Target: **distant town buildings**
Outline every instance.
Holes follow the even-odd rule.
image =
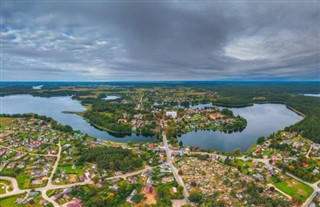
[[[177,116],[177,112],[175,111],[167,111],[166,114],[166,116],[171,116],[169,117],[176,118]]]

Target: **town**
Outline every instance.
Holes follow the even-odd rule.
[[[52,128],[55,124],[30,116],[26,118],[1,117],[0,176],[0,200],[1,206],[118,206],[122,205],[131,206],[193,206],[197,205],[228,206],[254,205],[259,206],[300,206],[319,205],[320,195],[319,151],[320,146],[294,132],[281,131],[267,138],[262,137],[246,152],[235,151],[231,153],[207,152],[200,149],[168,143],[165,129],[161,135],[162,140],[153,142],[141,143],[118,143],[96,139],[80,132],[64,132]],[[107,161],[103,156],[96,159],[86,158],[92,153],[89,149],[103,149],[112,151],[115,158]],[[165,127],[176,120],[177,116],[176,112],[168,112],[168,119],[161,120],[160,126]],[[125,163],[127,158],[122,160],[115,156],[119,154],[128,153],[133,160],[128,162],[133,164],[121,166]],[[100,162],[109,162],[106,166]],[[189,114],[184,117],[188,118]]]

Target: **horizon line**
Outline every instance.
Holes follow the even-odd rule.
[[[2,80],[1,83],[6,83],[23,82],[27,83],[28,82],[59,82],[64,83],[68,82],[81,83],[85,83],[89,82],[94,83],[108,83],[125,82],[141,83],[154,82],[319,82],[320,84],[320,80],[6,80]]]

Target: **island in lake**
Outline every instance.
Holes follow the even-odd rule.
[[[319,132],[319,108],[320,98],[306,95],[301,91],[312,91],[318,87],[312,84],[289,85],[296,90],[287,91],[288,85],[273,85],[278,89],[269,94],[270,86],[266,87],[258,83],[242,84],[198,84],[194,86],[173,83],[160,85],[142,84],[135,85],[120,83],[107,84],[99,83],[59,84],[45,83],[41,89],[34,90],[32,86],[25,82],[23,90],[20,85],[9,84],[2,86],[2,112],[0,120],[1,137],[0,156],[2,163],[0,167],[0,203],[6,205],[24,205],[33,202],[40,205],[50,206],[79,205],[110,205],[116,206],[127,205],[131,206],[150,205],[171,206],[175,201],[187,205],[199,205],[204,202],[213,205],[222,205],[224,199],[228,197],[228,204],[237,206],[252,202],[257,205],[300,206],[312,202],[317,202],[317,192],[319,191],[320,171],[319,159],[320,155]],[[85,196],[87,191],[93,192],[91,196]]]

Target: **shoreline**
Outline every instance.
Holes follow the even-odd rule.
[[[114,134],[125,135],[136,134],[137,136],[137,133],[130,131],[132,132],[118,132],[110,130],[104,127],[102,127],[98,125],[94,124],[90,122],[85,118],[82,116],[78,114],[76,114],[82,117],[83,119],[94,127],[102,131],[109,132]],[[154,136],[157,134],[149,134],[149,136]],[[141,135],[143,134],[138,134]],[[146,136],[148,136],[147,134]]]
[[[303,117],[303,119],[291,125],[293,125],[303,120],[305,117],[307,116],[298,110],[288,105],[284,102],[280,101],[259,101],[261,102],[256,102],[252,103],[244,104],[233,105],[220,103],[211,103],[214,105],[222,107],[233,108],[243,108],[247,107],[252,106],[255,104],[282,104],[286,106],[286,108],[292,111],[298,115]],[[98,129],[106,132],[115,134],[124,135],[137,134],[133,132],[117,132],[109,129],[92,123],[87,119],[84,116],[83,118],[83,113],[86,111],[80,112],[64,111],[61,113],[71,114],[75,114],[81,116],[83,119],[94,127]],[[202,129],[200,128],[196,130],[189,130],[176,137],[179,137],[184,134],[186,134],[190,132],[200,130],[219,131],[224,132],[224,130],[214,129],[216,130],[208,129]],[[236,132],[235,129],[232,129],[231,132]],[[157,134],[150,134],[151,136],[155,136]],[[246,128],[245,126],[244,130]]]

